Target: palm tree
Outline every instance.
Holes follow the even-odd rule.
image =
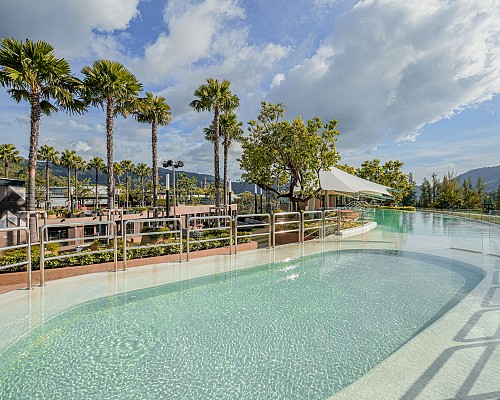
[[[117,179],[118,185],[119,186],[121,185],[120,178],[123,175],[124,171],[122,166],[119,162],[115,162],[113,168],[114,173]],[[119,202],[119,197],[118,199],[118,204]],[[112,208],[115,206],[113,205],[111,208]],[[109,172],[109,167],[108,170]],[[109,209],[109,204],[108,207]]]
[[[50,189],[49,174],[50,169],[49,164],[51,161],[54,165],[58,163],[59,159],[58,156],[59,152],[54,149],[54,147],[46,145],[43,145],[38,152],[38,158],[43,161],[45,161],[45,167],[46,189],[46,198],[45,205],[47,210],[50,203],[50,198],[49,187]]]
[[[227,181],[228,150],[231,145],[233,140],[238,141],[242,141],[243,135],[242,122],[238,121],[236,116],[233,112],[220,115],[220,131],[223,142],[223,150],[224,154],[223,163],[223,172],[224,204],[226,206],[227,198]],[[214,131],[213,124],[208,128],[204,128],[205,136],[205,140],[214,142]]]
[[[113,133],[113,120],[116,115],[122,115],[125,117],[136,108],[136,102],[138,94],[142,89],[142,85],[137,81],[136,77],[119,62],[106,60],[97,60],[90,66],[85,66],[81,73],[85,75],[84,84],[84,99],[94,106],[98,106],[106,110],[107,157],[108,175],[108,208],[113,208],[115,192],[114,186]]]
[[[135,174],[140,177],[141,185],[141,206],[145,207],[144,192],[145,194],[144,185],[144,177],[150,174],[151,170],[147,165],[143,163],[138,163],[135,169]]]
[[[124,160],[120,162],[121,167],[122,167],[125,174],[125,178],[126,194],[125,208],[128,209],[129,207],[129,173],[134,171],[135,167],[131,160]]]
[[[9,162],[20,162],[24,159],[19,156],[19,152],[14,145],[9,143],[10,144],[4,144],[0,145],[0,160],[4,160],[4,177],[8,179],[9,171]]]
[[[74,164],[73,163],[75,182],[75,203],[78,204],[78,171],[84,170],[87,168],[85,160],[80,156],[76,156]]]
[[[87,163],[87,168],[95,171],[95,208],[99,207],[98,206],[98,171],[105,172],[106,169],[106,165],[102,159],[102,158],[95,156]]]
[[[157,156],[158,138],[158,125],[168,125],[171,121],[171,115],[170,106],[165,101],[164,97],[154,97],[153,93],[147,91],[146,96],[147,97],[139,99],[138,108],[135,114],[138,122],[145,123],[150,123],[152,127],[152,166],[153,188],[153,207],[158,207],[158,160]]]
[[[220,135],[219,124],[219,118],[220,112],[228,112],[235,109],[239,106],[239,99],[236,95],[232,94],[229,88],[230,82],[224,79],[221,83],[216,79],[208,78],[205,85],[203,84],[195,90],[194,94],[197,98],[190,103],[190,106],[194,108],[197,112],[206,111],[214,112],[213,124],[214,128],[214,149],[215,201],[216,210],[220,208],[220,184],[219,161],[219,139]]]
[[[71,197],[71,170],[74,166],[76,158],[76,152],[73,150],[66,149],[62,152],[59,163],[67,168],[67,186],[68,190],[67,194],[68,208],[72,210],[73,208]]]
[[[35,180],[36,176],[37,154],[41,113],[49,115],[60,108],[72,112],[82,112],[86,110],[83,103],[74,99],[74,95],[80,87],[80,81],[71,74],[70,67],[66,60],[56,58],[53,46],[46,42],[40,41],[34,42],[27,39],[23,42],[12,38],[2,38],[0,44],[0,82],[3,86],[10,87],[8,91],[12,98],[18,102],[25,100],[30,102],[30,143],[28,161],[28,190],[27,207],[28,211],[34,211],[36,206],[35,192],[36,188]],[[37,241],[36,218],[34,214],[30,220],[32,240]]]

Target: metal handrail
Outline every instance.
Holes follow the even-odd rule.
[[[139,249],[155,247],[167,247],[179,244],[180,249],[179,254],[179,261],[182,262],[182,250],[183,246],[182,239],[182,222],[181,218],[147,218],[143,219],[133,219],[124,221],[122,234],[123,242],[123,269],[126,270],[127,264],[127,238],[131,237],[154,236],[165,234],[175,234],[176,238],[179,233],[179,241],[152,245],[142,245],[130,247],[134,249]],[[127,234],[127,225],[131,223],[150,223],[152,222],[158,222],[173,223],[173,227],[177,227],[179,228],[168,231],[146,232],[142,232]]]
[[[301,242],[301,214],[298,212],[283,212],[281,213],[277,213],[273,214],[272,235],[272,243],[274,248],[276,244],[276,226],[281,226],[285,227],[290,224],[297,224],[298,228],[294,229],[287,229],[279,231],[279,233],[286,233],[299,232],[299,242]],[[292,220],[287,220],[285,219],[290,216],[290,217],[294,216],[298,219]],[[275,220],[279,217],[284,217],[285,221],[279,221]]]
[[[318,235],[321,240],[322,236],[322,232],[324,231],[324,215],[323,211],[315,211],[302,211],[301,218],[302,242],[306,241],[305,240],[305,236],[307,231],[318,231]],[[319,225],[315,226],[305,227],[306,222],[319,222]],[[307,216],[311,217],[306,219],[306,215]]]
[[[0,270],[8,269],[8,268],[25,265],[27,266],[27,287],[29,290],[32,289],[32,275],[31,252],[31,240],[30,231],[28,227],[13,227],[9,228],[0,228],[0,233],[7,232],[15,232],[26,231],[26,243],[3,247],[0,247],[0,251],[15,249],[20,248],[27,248],[26,255],[26,261],[21,262],[17,263],[4,265],[0,266]]]
[[[333,227],[335,231],[336,234],[339,234],[340,230],[340,217],[341,219],[340,213],[338,209],[325,209],[327,210],[323,210],[323,237],[329,236],[327,233],[327,229],[331,227]],[[328,221],[336,221],[332,223],[328,223]]]
[[[229,239],[230,243],[229,250],[229,255],[233,254],[232,253],[233,241],[232,224],[233,220],[232,216],[224,216],[216,216],[196,217],[192,217],[188,218],[186,234],[187,238],[187,244],[186,257],[189,262],[190,246],[190,242],[191,232],[206,232],[218,230],[228,230],[229,235],[227,237],[223,237],[210,239],[203,239],[193,241],[199,243],[203,243],[215,241],[225,240]],[[196,221],[217,221],[217,226],[210,228],[191,229],[191,223]],[[224,226],[220,226],[221,221],[230,222]]]
[[[240,237],[250,238],[255,237],[268,236],[268,248],[272,247],[271,246],[272,234],[272,229],[271,218],[270,214],[244,214],[242,215],[238,215],[235,219],[235,252],[237,255],[238,247],[238,220],[243,219],[250,219],[256,217],[263,218],[267,218],[268,222],[256,221],[249,223],[245,223],[244,227],[249,228],[253,228],[258,227],[263,228],[267,227],[269,232],[257,233],[251,233],[247,235],[243,235]]]
[[[117,224],[113,221],[97,221],[99,222],[90,221],[88,222],[66,223],[52,224],[47,224],[40,227],[40,285],[42,288],[45,284],[45,245],[52,243],[71,242],[84,240],[99,239],[113,239],[113,249],[108,249],[86,251],[84,254],[95,254],[113,251],[114,259],[114,271],[116,272],[118,268],[117,265]],[[61,227],[88,226],[95,226],[98,225],[106,225],[111,227],[113,231],[112,235],[107,228],[108,234],[100,236],[87,236],[62,239],[49,240],[45,240],[43,234],[48,228]],[[80,251],[70,253],[46,258],[50,260],[72,257],[76,255],[83,255]]]

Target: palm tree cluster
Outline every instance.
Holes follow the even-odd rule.
[[[46,146],[38,148],[41,114],[49,115],[61,109],[70,113],[84,114],[90,106],[102,108],[106,113],[107,164],[93,158],[88,164],[97,174],[105,168],[107,173],[107,187],[108,207],[112,208],[115,203],[115,175],[119,172],[114,161],[114,118],[120,115],[124,117],[133,115],[137,121],[151,125],[152,167],[150,171],[153,182],[153,207],[158,205],[158,127],[168,125],[171,121],[171,110],[165,99],[147,91],[144,97],[138,97],[143,87],[133,74],[117,61],[99,60],[81,69],[83,80],[72,75],[68,61],[55,56],[53,46],[43,41],[19,40],[12,38],[3,38],[0,42],[0,83],[17,103],[24,100],[30,103],[30,142],[28,160],[28,196],[27,207],[29,211],[35,211],[35,183],[37,158],[46,162],[46,185],[49,180],[49,163],[55,164],[58,152]],[[213,111],[213,120],[206,133],[207,139],[213,142],[216,198],[216,206],[220,208],[219,143],[220,136],[224,141],[224,189],[227,181],[227,152],[232,140],[237,140],[241,135],[241,124],[236,119],[234,111],[239,105],[239,98],[230,91],[228,80],[209,79],[193,92],[196,99],[189,104],[197,111]],[[77,186],[77,173],[86,167],[85,163],[74,151],[66,149],[61,155],[60,162],[68,170],[68,188],[72,168]],[[5,144],[0,150],[0,159],[4,161],[5,176],[8,176],[8,163],[16,160],[17,154]],[[122,166],[126,175],[126,189],[128,192],[128,175],[133,169],[132,161]],[[140,177],[146,176],[147,166],[141,165]],[[45,200],[49,201],[47,188]],[[141,200],[144,204],[144,193]]]

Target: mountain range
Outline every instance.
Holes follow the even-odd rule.
[[[485,186],[485,192],[496,192],[500,185],[500,164],[499,166],[485,167],[474,169],[466,172],[457,176],[456,178],[460,184],[463,184],[463,181],[470,178],[474,188],[479,177],[481,177]]]

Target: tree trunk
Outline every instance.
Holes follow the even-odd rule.
[[[228,139],[227,132],[224,136],[223,153],[224,151],[223,170],[223,182],[224,206],[227,206],[227,195],[228,197],[227,188],[227,181],[228,183],[227,174],[227,166],[228,144]]]
[[[219,160],[219,111],[218,107],[215,107],[214,112],[214,172],[215,178],[214,182],[215,188],[215,202],[216,212],[219,213],[219,208],[221,204],[220,199],[220,183]]]
[[[41,114],[40,101],[40,97],[39,93],[32,93],[30,97],[31,112],[30,119],[30,142],[28,168],[28,182],[27,211],[36,211],[36,199],[35,195],[36,185],[36,173],[37,153],[39,133],[40,118]],[[34,214],[29,216],[29,223],[31,239],[32,242],[38,242],[38,233],[36,228],[37,222],[36,214]]]
[[[128,172],[126,172],[126,197],[125,206],[127,210],[129,207],[129,187]]]
[[[49,181],[49,161],[47,158],[46,163],[45,173],[46,183],[46,193],[45,200],[46,204],[45,205],[45,209],[48,210],[49,202],[50,198],[49,197],[49,186],[50,188]]]
[[[5,178],[8,178],[8,174],[9,166],[8,160],[9,159],[5,158],[4,163],[4,172]]]
[[[70,180],[71,174],[71,170],[70,166],[67,167],[68,169],[67,185],[68,191],[68,209],[72,210],[73,206],[72,208],[71,193],[71,185]]]
[[[145,206],[144,195],[144,176],[141,176],[141,206],[143,207]]]
[[[96,171],[95,182],[95,208],[99,207],[98,206],[98,170],[96,167],[95,173]]]
[[[113,134],[114,102],[112,98],[108,98],[107,103],[106,125],[107,139],[107,151],[108,173],[108,209],[114,209],[115,187],[114,178],[113,149]]]
[[[157,137],[158,125],[156,120],[153,120],[152,125],[152,167],[153,189],[153,208],[158,206],[158,175],[157,154],[157,141],[158,141]]]
[[[78,203],[78,181],[77,174],[78,170],[79,169],[75,168],[75,175],[74,173],[75,179],[75,191],[74,195],[75,199],[75,205],[79,204]],[[78,205],[77,208],[78,210]]]

